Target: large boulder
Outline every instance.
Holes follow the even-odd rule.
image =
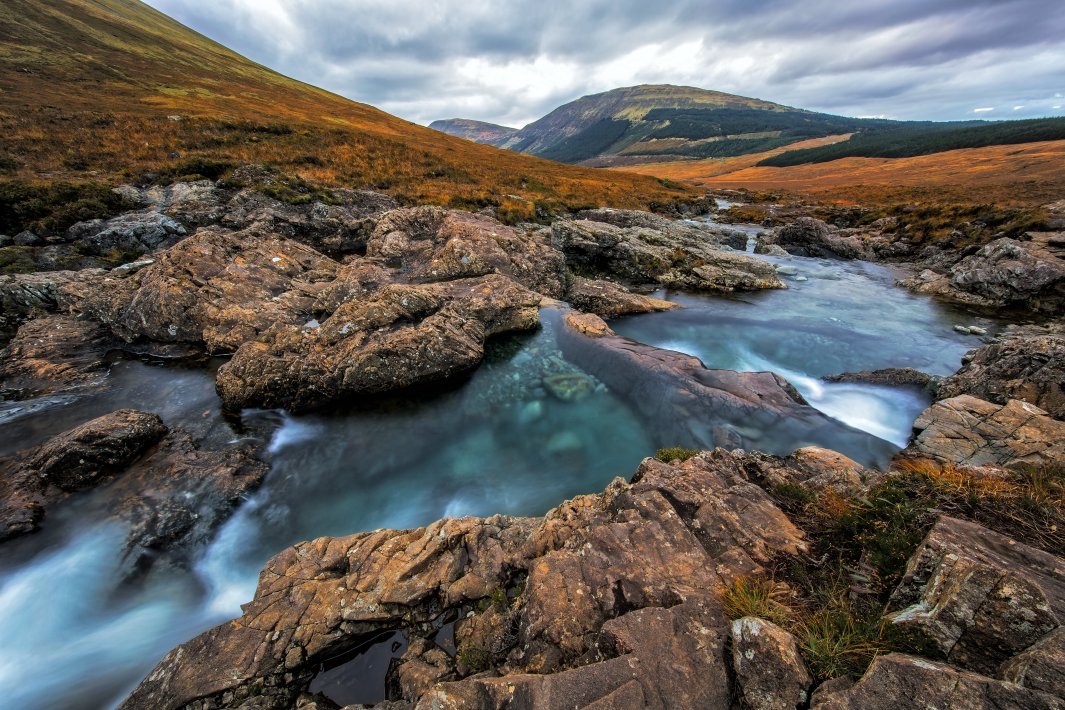
[[[392,211],[382,216],[367,245],[367,256],[378,257],[397,269],[408,280],[416,282],[439,281],[480,276],[493,273],[502,274],[530,289],[550,297],[561,298],[564,288],[564,264],[561,254],[551,245],[548,233],[524,232],[506,226],[489,216],[435,207],[423,206]]]
[[[807,704],[809,700],[808,692],[813,682],[801,658],[795,637],[771,622],[755,617],[744,617],[734,621],[731,628],[732,660],[736,683],[745,706],[751,710],[794,710]]]
[[[1012,468],[1055,464],[1065,460],[1065,422],[1055,420],[1038,407],[1018,400],[1009,400],[1002,406],[968,395],[961,395],[934,403],[914,421],[915,438],[902,454],[969,466],[997,465]]]
[[[346,301],[320,323],[274,326],[257,340],[241,346],[232,359],[218,370],[217,387],[224,404],[231,409],[253,406],[304,409],[346,396],[384,392],[451,377],[475,367],[483,357],[486,338],[501,333],[534,329],[539,323],[540,296],[497,274],[480,278],[411,286],[389,285],[365,297]]]
[[[580,274],[594,276],[610,276],[640,284],[659,284],[680,288],[728,293],[738,291],[786,287],[772,266],[763,260],[730,249],[715,242],[710,232],[691,226],[666,230],[642,226],[619,227],[607,222],[580,219],[557,221],[552,226],[555,241],[565,254],[567,263]]]
[[[968,394],[999,404],[1005,404],[1010,400],[1020,400],[1039,407],[1057,419],[1065,419],[1065,327],[1057,325],[1049,327],[1025,326],[1010,328],[992,341],[966,354],[962,368],[940,384],[939,395],[946,398]]]
[[[1060,559],[1048,553],[1017,542],[974,523],[943,516],[930,531],[907,565],[906,574],[891,597],[889,618],[893,624],[915,628],[935,645],[951,663],[984,674],[994,674],[1003,663],[1058,627],[1065,614],[1065,567]]]
[[[422,707],[487,708],[582,707],[727,707],[730,695],[727,643],[730,625],[714,590],[738,574],[758,573],[773,556],[806,550],[804,538],[762,490],[748,481],[741,465],[720,451],[720,458],[696,457],[676,466],[645,460],[630,484],[617,479],[602,493],[568,500],[542,518],[445,519],[420,530],[384,530],[302,543],[277,555],[262,572],[256,596],[238,620],[214,628],[171,652],[122,705],[126,708],[170,709],[198,700],[206,707],[286,708],[311,685],[323,660],[355,647],[381,629],[405,629],[409,652],[389,669],[390,699]],[[434,652],[438,618],[456,619],[457,657]],[[418,656],[409,649],[431,649]]]
[[[817,701],[810,710],[900,710],[904,708],[963,708],[969,710],[1063,710],[1065,702],[1052,695],[974,673],[961,671],[944,664],[896,653],[878,656],[861,680],[849,689],[817,696]]]
[[[1065,299],[1065,263],[1057,254],[1037,245],[1008,238],[1000,238],[939,271],[927,269],[903,283],[917,293],[926,293],[965,303],[990,307],[1015,306],[1048,313],[1060,313]]]
[[[869,259],[871,254],[857,236],[840,234],[839,230],[817,219],[809,217],[799,217],[796,221],[779,228],[775,233],[759,238],[759,253],[767,251],[768,245],[775,244],[791,254],[808,257],[857,259]]]

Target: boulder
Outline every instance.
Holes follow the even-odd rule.
[[[908,563],[905,576],[891,597],[888,617],[892,623],[917,629],[940,650],[948,661],[963,668],[986,674],[994,674],[1003,663],[1058,627],[1060,619],[1065,619],[1065,566],[1060,559],[1048,553],[1017,542],[973,523],[943,516],[937,522]]]
[[[679,308],[679,305],[668,301],[632,292],[620,285],[607,280],[596,280],[579,277],[573,277],[564,297],[566,301],[576,309],[610,319],[622,315],[664,311]]]
[[[965,394],[1003,405],[1010,400],[1019,400],[1041,408],[1056,419],[1065,419],[1065,327],[1057,325],[1049,327],[1027,326],[1011,327],[992,341],[966,354],[961,370],[941,382],[940,395],[947,398]]]
[[[121,253],[131,253],[142,254],[172,245],[188,234],[184,226],[172,218],[152,210],[125,213],[107,220],[98,219],[75,224],[66,231],[63,240],[77,244],[80,253],[89,255],[104,256]]]
[[[969,395],[961,395],[934,403],[914,421],[915,437],[902,455],[934,459],[943,462],[972,466],[995,465],[1010,468],[1055,464],[1065,459],[1065,423],[1054,419],[1035,406],[1016,400],[1010,400],[1004,405],[995,404]]]
[[[23,398],[47,394],[57,391],[96,383],[106,376],[108,365],[105,356],[114,339],[106,328],[95,322],[67,315],[49,315],[29,321],[21,326],[13,339],[0,354],[0,389],[9,397]]]
[[[1011,682],[1065,699],[1065,626],[1059,628],[1007,662],[1001,670],[1001,676]]]
[[[796,221],[780,228],[770,237],[759,241],[765,254],[769,244],[776,244],[790,254],[809,257],[856,259],[868,259],[870,254],[858,237],[841,235],[839,230],[817,219],[809,217],[799,217]]]
[[[812,710],[899,710],[903,708],[963,708],[970,710],[1063,710],[1065,702],[1051,695],[985,676],[958,670],[947,665],[897,653],[878,656],[863,677],[849,689],[827,694],[817,694],[818,702],[812,706]]]
[[[771,622],[755,617],[744,617],[733,622],[731,628],[732,662],[736,683],[745,706],[751,710],[793,710],[807,705],[809,698],[808,692],[813,682],[799,654],[798,644],[792,635]]]
[[[46,313],[66,311],[80,300],[89,284],[103,275],[105,271],[92,269],[81,271],[57,271],[23,274],[0,275],[0,331],[13,330],[30,318]]]
[[[263,570],[255,597],[238,620],[216,627],[172,651],[126,700],[123,708],[178,708],[196,700],[209,707],[287,708],[313,681],[322,660],[355,647],[381,629],[404,629],[411,641],[406,654],[389,671],[390,700],[420,707],[490,708],[577,707],[727,707],[731,696],[726,646],[730,625],[714,590],[738,574],[758,573],[773,556],[806,550],[804,538],[762,490],[748,481],[741,465],[723,450],[673,466],[646,459],[629,484],[617,479],[602,493],[568,500],[542,518],[446,519],[417,530],[384,530],[302,543],[279,554]],[[461,616],[468,631],[455,632],[464,651],[458,660],[436,652],[434,619]],[[477,669],[464,666],[476,656],[491,672],[463,675]],[[506,598],[506,607],[478,602]]]
[[[865,490],[880,475],[878,471],[868,469],[840,453],[827,449],[812,446],[801,448],[784,457],[752,451],[745,454],[748,472],[757,477],[759,483],[770,490],[777,490],[784,486],[797,486],[813,494],[819,494],[828,488],[842,495],[856,495]]]
[[[404,279],[414,282],[440,281],[481,276],[494,273],[504,275],[530,289],[553,298],[561,297],[564,290],[564,266],[562,256],[550,243],[549,235],[533,232],[523,232],[506,226],[486,215],[425,206],[393,210],[381,218],[367,244],[367,256],[380,258],[399,271]]]

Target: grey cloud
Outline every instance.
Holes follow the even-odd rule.
[[[651,3],[644,0],[425,0],[148,0],[149,4],[255,60],[287,74],[422,123],[455,115],[519,126],[580,95],[638,83],[670,83],[698,85],[817,110],[903,118],[970,119],[977,106],[1009,107],[984,117],[1045,115],[1065,88],[1065,15],[1045,0],[866,0],[856,4],[829,0],[717,0],[681,0]]]

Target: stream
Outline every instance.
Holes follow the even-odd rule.
[[[539,515],[573,495],[598,491],[615,476],[627,476],[658,447],[674,445],[600,382],[580,401],[564,402],[544,389],[544,376],[581,374],[556,346],[557,316],[545,311],[545,327],[534,334],[501,338],[492,344],[484,364],[465,380],[447,386],[297,417],[280,411],[245,411],[237,424],[221,417],[211,369],[116,361],[102,390],[26,402],[0,404],[0,453],[9,454],[98,415],[126,406],[159,413],[170,426],[182,426],[213,446],[226,446],[248,436],[260,438],[271,468],[266,481],[226,523],[192,570],[149,577],[134,586],[116,587],[123,530],[105,517],[91,492],[50,513],[40,532],[0,546],[0,695],[5,706],[25,709],[110,707],[118,703],[171,647],[216,624],[239,615],[239,605],[252,598],[259,569],[270,556],[299,540],[389,527],[409,529],[445,516],[506,514]],[[763,257],[779,267],[790,288],[726,298],[668,292],[657,294],[686,306],[681,310],[625,318],[611,324],[618,333],[640,341],[698,356],[708,367],[742,370],[772,370],[789,379],[813,406],[840,420],[903,447],[914,419],[930,400],[918,389],[825,383],[819,378],[838,372],[910,366],[935,374],[951,374],[978,338],[953,331],[954,323],[985,326],[993,334],[1000,325],[895,288],[893,271],[873,264],[792,257]],[[767,432],[764,449],[773,450],[772,434]]]

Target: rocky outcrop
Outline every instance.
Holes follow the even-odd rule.
[[[6,397],[23,399],[32,396],[39,396],[57,391],[99,382],[106,374],[108,366],[105,356],[114,339],[109,330],[96,322],[67,315],[50,315],[32,320],[22,325],[13,339],[0,354],[0,389]]]
[[[733,622],[731,628],[732,660],[736,683],[745,706],[751,710],[793,710],[806,705],[809,699],[808,692],[813,682],[800,656],[796,638],[771,622],[754,617],[744,617]]]
[[[672,302],[632,292],[620,285],[610,281],[588,279],[580,277],[573,277],[566,291],[564,298],[573,307],[585,312],[594,314],[607,319],[623,315],[656,312],[674,309],[681,306]]]
[[[818,447],[803,447],[784,457],[753,451],[745,453],[747,471],[756,477],[760,485],[770,490],[779,490],[785,486],[797,486],[813,494],[818,494],[830,489],[841,495],[858,495],[875,482],[882,474],[878,471],[866,468],[849,458],[835,451]]]
[[[932,641],[952,664],[984,674],[994,674],[1003,663],[1056,629],[1065,617],[1065,567],[1059,558],[1013,540],[975,524],[943,516],[930,531],[908,564],[905,576],[892,596],[890,604],[892,624],[918,628],[924,637]]]
[[[1052,418],[1039,408],[1018,400],[1009,400],[1005,405],[998,405],[966,394],[937,402],[919,416],[914,424],[915,438],[902,454],[969,466],[997,465],[1010,468],[1054,464],[1065,459],[1065,423]]]
[[[965,303],[988,307],[1010,306],[1049,313],[1059,313],[1065,301],[1065,263],[1057,254],[1031,243],[1001,237],[940,271],[928,269],[905,281],[904,285],[919,293],[930,294]]]
[[[729,293],[735,291],[785,288],[772,265],[764,261],[715,244],[705,231],[693,226],[668,231],[640,226],[621,227],[608,223],[585,219],[554,222],[552,226],[555,241],[562,250],[570,267],[582,275],[611,276],[639,284],[661,284],[669,287]]]
[[[617,479],[602,494],[583,496],[564,503],[543,518],[448,519],[414,531],[385,530],[303,543],[276,556],[261,574],[259,589],[241,619],[215,628],[171,652],[126,701],[125,708],[177,708],[195,700],[203,707],[287,707],[310,683],[321,661],[353,646],[378,629],[402,629],[432,646],[436,619],[456,614],[457,659],[435,654],[417,668],[443,663],[443,673],[417,673],[409,654],[389,675],[408,679],[388,686],[418,707],[495,708],[506,698],[511,707],[632,707],[727,707],[730,687],[726,643],[730,625],[713,590],[735,575],[758,572],[771,555],[795,553],[806,548],[802,536],[761,489],[749,482],[739,461],[723,450],[673,466],[646,459],[629,484]],[[496,641],[462,629],[477,625],[480,613],[509,623],[495,627]],[[498,670],[499,677],[481,673],[464,677],[457,667],[473,658]],[[482,638],[476,649],[460,640]]]
[[[108,220],[98,219],[75,224],[64,233],[62,240],[66,242],[76,242],[80,253],[87,255],[104,256],[123,253],[139,255],[172,245],[188,234],[186,228],[173,218],[151,210],[124,213]]]
[[[1002,677],[1011,682],[1065,699],[1065,627],[1060,627],[1006,663],[1001,670]]]
[[[757,373],[707,369],[696,357],[648,346],[616,335],[607,329],[597,338],[566,328],[557,337],[566,358],[607,385],[612,392],[628,401],[654,429],[662,445],[679,445],[698,448],[748,448],[786,454],[813,441],[834,441],[834,447],[862,464],[879,464],[889,460],[895,448],[891,444],[834,420],[808,405],[787,381],[772,372]],[[773,432],[770,438],[762,432]]]
[[[920,387],[933,393],[938,392],[943,378],[938,376],[928,374],[912,368],[885,368],[876,370],[843,373],[823,377],[826,382],[855,383],[897,387],[904,386]]]
[[[1057,419],[1065,419],[1065,327],[1057,325],[1049,327],[1027,326],[1011,327],[992,341],[966,354],[961,369],[943,381],[939,390],[942,397],[954,397],[964,393],[999,404],[1005,404],[1010,400],[1020,400],[1041,408]]]
[[[538,327],[540,296],[497,274],[479,278],[413,286],[388,285],[367,297],[343,303],[319,324],[276,325],[255,341],[242,345],[217,374],[217,387],[224,404],[233,410],[251,406],[303,409],[345,396],[384,392],[448,378],[475,367],[483,357],[486,338],[500,333],[527,330]]]
[[[1048,694],[970,672],[960,671],[947,665],[896,653],[892,653],[878,657],[860,681],[847,690],[823,695],[819,693],[811,710],[899,710],[903,708],[964,708],[974,710],[1063,710],[1065,701]]]
[[[817,219],[809,217],[799,217],[795,222],[785,225],[774,232],[761,236],[756,249],[757,253],[768,253],[769,245],[776,245],[793,255],[808,257],[858,259],[869,259],[871,254],[859,237],[852,235],[842,235],[838,229]]]
[[[410,282],[442,281],[481,276],[493,273],[504,275],[530,289],[552,298],[562,297],[564,289],[564,266],[562,255],[552,247],[548,235],[534,232],[521,233],[487,216],[426,206],[391,211],[382,217],[367,244],[367,256],[380,258],[389,266],[398,269],[398,275]]]
[[[103,274],[102,270],[58,271],[18,274],[0,275],[0,332],[13,330],[30,318],[43,314],[65,311],[78,301],[83,294],[86,282]]]

